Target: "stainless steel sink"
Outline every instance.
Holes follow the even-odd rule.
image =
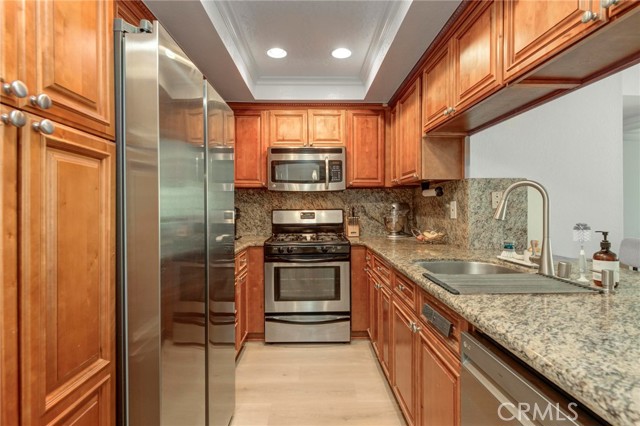
[[[484,262],[470,261],[419,261],[415,264],[422,267],[427,271],[423,275],[432,282],[453,294],[524,294],[579,293],[598,291],[586,286],[551,277],[538,274],[525,273],[498,265]]]
[[[522,273],[522,272],[508,268],[502,266],[484,262],[470,261],[421,261],[416,263],[416,264],[435,274],[452,274],[473,275],[496,274],[507,274]]]

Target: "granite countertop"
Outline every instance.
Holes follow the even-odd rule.
[[[418,260],[478,260],[518,267],[496,259],[496,251],[462,249],[445,245],[429,245],[419,243],[413,239],[391,241],[385,238],[363,238],[351,240],[353,245],[363,245],[375,251],[391,265],[449,306],[482,331],[607,421],[617,425],[640,425],[640,273],[626,270],[621,271],[621,282],[618,290],[613,294],[493,295],[453,295],[422,276],[424,269],[412,263]]]
[[[256,246],[263,246],[265,241],[271,236],[266,236],[260,235],[256,236],[248,235],[250,236],[244,235],[240,239],[235,241],[235,254],[237,254],[249,247]]]
[[[531,272],[529,268],[523,268],[497,259],[495,250],[470,250],[452,246],[422,244],[413,239],[393,241],[383,237],[365,237],[351,240],[352,245],[363,245],[375,251],[392,266],[450,307],[475,326],[607,421],[615,425],[640,425],[640,273],[622,270],[620,288],[613,294],[605,295],[601,294],[503,295],[453,295],[422,276],[424,269],[413,263],[419,260],[474,260],[491,262]],[[262,246],[268,236],[245,236],[236,241],[235,252],[239,252],[250,246]]]

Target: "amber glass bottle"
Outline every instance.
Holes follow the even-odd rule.
[[[607,240],[608,232],[604,231],[595,231],[603,234],[603,239],[600,244],[601,250],[593,254],[593,281],[596,286],[602,286],[601,277],[601,271],[604,269],[609,269],[614,271],[615,283],[619,283],[619,261],[616,253],[610,251],[611,243]]]

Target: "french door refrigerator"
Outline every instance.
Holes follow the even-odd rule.
[[[141,21],[139,28],[116,19],[114,27],[115,52],[118,166],[117,232],[118,300],[118,407],[119,425],[228,425],[233,414],[235,399],[234,227],[233,148],[231,139],[233,122],[232,112],[191,61],[158,22]]]

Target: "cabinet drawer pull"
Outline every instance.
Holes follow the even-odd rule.
[[[33,122],[32,127],[34,131],[39,132],[46,135],[52,135],[55,130],[55,126],[53,122],[47,119],[44,119],[39,122],[34,123]]]
[[[585,11],[581,19],[581,22],[586,24],[592,21],[596,21],[598,18],[598,14],[588,10],[589,11]]]
[[[12,95],[18,98],[22,98],[26,97],[28,93],[28,89],[26,85],[22,81],[18,80],[15,80],[10,83],[2,83],[2,91],[4,94],[9,96]]]
[[[37,107],[38,107],[44,110],[49,109],[52,105],[52,101],[50,97],[48,95],[44,94],[40,94],[36,96],[30,96],[29,98],[29,102],[32,106]]]
[[[12,110],[9,114],[5,113],[0,116],[0,120],[7,125],[12,125],[19,128],[24,126],[26,123],[26,118],[23,112],[18,110]]]
[[[397,287],[399,291],[403,292],[404,291],[406,287],[404,285],[400,284]]]
[[[618,4],[619,0],[605,0],[601,3],[603,8],[607,9],[612,6]]]

